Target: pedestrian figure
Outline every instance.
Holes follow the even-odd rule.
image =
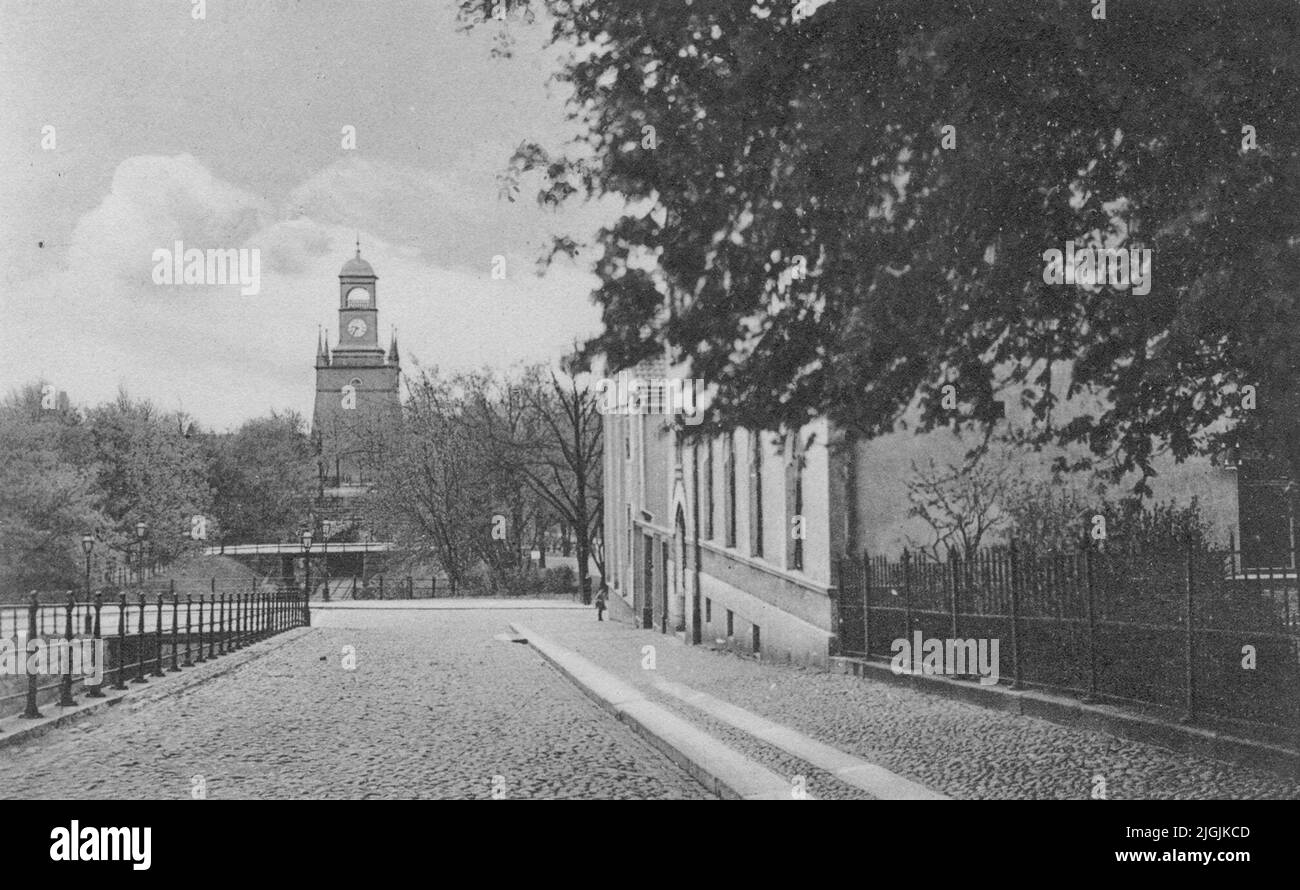
[[[607,597],[606,588],[602,586],[599,591],[595,600],[595,605],[598,617],[598,621],[603,621],[603,614],[606,608]]]

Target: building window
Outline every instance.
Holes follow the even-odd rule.
[[[726,634],[728,638],[732,637],[734,634],[734,614],[729,608],[726,612]]]
[[[716,540],[714,520],[715,512],[715,482],[713,441],[710,439],[706,444],[707,452],[706,456],[704,485],[706,498],[705,513],[705,537],[709,540]]]
[[[1295,519],[1300,510],[1300,488],[1288,481],[1280,467],[1255,459],[1242,460],[1238,470],[1238,499],[1241,563],[1243,569],[1295,569]]]
[[[757,625],[752,625],[752,652],[757,655],[761,650],[761,644],[760,627]]]
[[[751,433],[751,444],[749,486],[750,548],[752,556],[763,557],[763,522],[762,437],[758,431]]]
[[[711,623],[712,619],[711,610],[711,598],[705,598],[705,623]]]
[[[796,431],[789,436],[787,444],[786,485],[787,525],[786,529],[787,543],[787,568],[798,570],[804,569],[804,551],[803,542],[806,535],[806,518],[803,514],[804,507],[803,496],[803,470],[805,458],[799,433]]]
[[[736,547],[736,487],[735,432],[727,433],[724,449],[724,524],[725,546],[732,548]]]

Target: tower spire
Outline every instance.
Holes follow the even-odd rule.
[[[399,364],[399,357],[397,339],[396,327],[392,326],[391,341],[388,357],[388,363],[394,365]]]

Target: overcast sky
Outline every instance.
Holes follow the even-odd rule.
[[[335,343],[338,269],[352,255],[355,233],[377,274],[382,343],[395,324],[407,371],[412,357],[449,369],[553,359],[599,326],[586,267],[560,260],[543,279],[534,275],[534,260],[552,230],[588,235],[603,218],[594,207],[547,213],[530,200],[498,201],[496,179],[515,145],[529,137],[558,148],[571,133],[560,88],[547,85],[557,52],[541,48],[547,25],[508,24],[518,43],[512,59],[490,57],[495,22],[467,35],[456,29],[453,0],[310,0],[207,0],[205,20],[193,19],[191,0],[56,3],[0,0],[0,270],[0,319],[0,389],[45,377],[81,405],[109,399],[120,385],[166,409],[184,408],[210,428],[226,429],[275,407],[311,412],[317,325],[328,325]],[[152,283],[153,251],[178,241],[195,248],[258,247],[262,258],[261,292],[241,297],[238,286],[164,287]],[[492,256],[507,256],[507,281],[491,279]],[[356,151],[342,149],[342,128],[356,126]],[[43,127],[54,126],[55,149],[42,149]]]

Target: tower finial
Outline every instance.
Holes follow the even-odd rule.
[[[360,247],[359,234],[359,230],[356,234],[356,254],[357,258],[360,258],[360,254],[361,250]]]

